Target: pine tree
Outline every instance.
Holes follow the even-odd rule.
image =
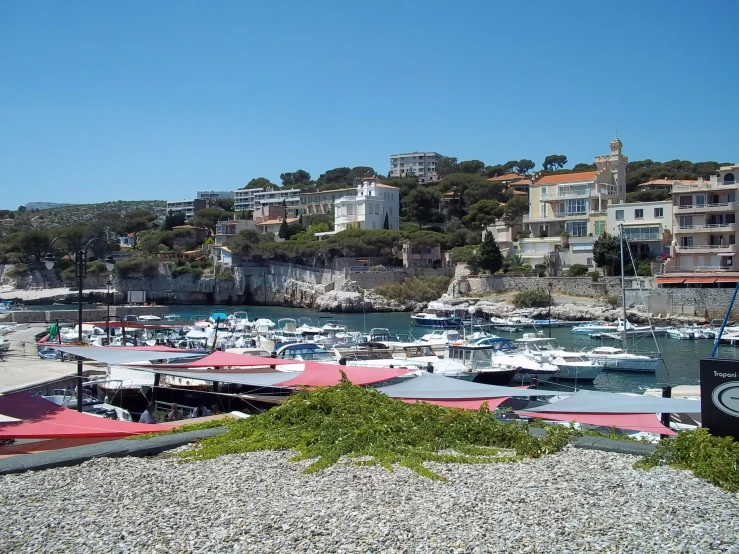
[[[278,236],[283,239],[287,240],[289,233],[289,228],[286,217],[283,217],[283,219],[278,232]]]
[[[480,247],[479,254],[479,266],[484,270],[488,271],[493,274],[500,270],[503,264],[503,260],[502,255],[492,233],[488,232],[485,237]]]

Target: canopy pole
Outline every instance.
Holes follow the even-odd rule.
[[[713,350],[711,354],[711,358],[715,358],[717,353],[718,347],[732,310],[735,301],[739,290],[739,281],[738,281],[735,288],[732,298],[727,310],[725,317],[723,321],[719,332],[715,339],[714,346]]]
[[[671,413],[661,413],[661,421],[662,425],[663,425],[669,429],[669,426],[671,417]],[[672,398],[672,386],[667,385],[662,388],[662,398]],[[663,434],[660,437],[662,440],[668,436]]]

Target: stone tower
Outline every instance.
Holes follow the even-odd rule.
[[[599,171],[607,170],[613,173],[613,182],[617,187],[616,199],[624,201],[626,193],[626,166],[628,162],[628,157],[622,155],[623,142],[616,136],[610,141],[610,152],[608,155],[595,157],[595,165]]]

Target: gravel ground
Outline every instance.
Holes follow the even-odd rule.
[[[98,459],[79,466],[0,478],[0,552],[260,553],[265,552],[442,552],[650,552],[739,552],[739,497],[695,479],[690,473],[664,468],[646,472],[631,469],[634,457],[569,448],[560,454],[514,464],[429,466],[449,478],[449,482],[430,481],[400,467],[390,474],[385,469],[339,465],[317,474],[302,475],[306,462],[288,463],[286,453],[255,453],[184,464],[168,459]]]

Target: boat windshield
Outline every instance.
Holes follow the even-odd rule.
[[[403,348],[404,351],[407,357],[417,357],[436,356],[432,349],[428,346],[408,346]]]
[[[316,346],[297,344],[298,345],[286,347],[279,355],[280,358],[289,359],[298,359],[306,361],[333,362],[335,361],[327,351]]]

